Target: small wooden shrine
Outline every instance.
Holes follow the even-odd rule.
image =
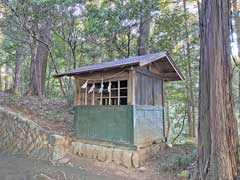
[[[142,147],[162,140],[164,136],[164,93],[163,95],[164,82],[171,81],[183,80],[183,76],[169,55],[165,51],[157,53],[133,57],[84,66],[74,70],[56,75],[56,77],[71,76],[75,78],[76,91],[75,102],[75,120],[74,125],[77,137],[84,140],[102,143],[108,143],[131,147]]]

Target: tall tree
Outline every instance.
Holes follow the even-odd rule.
[[[210,180],[232,180],[237,179],[238,152],[237,147],[238,143],[237,122],[233,111],[234,107],[232,95],[231,81],[232,75],[232,70],[230,58],[231,49],[230,48],[230,1],[226,0],[202,0],[200,15],[200,89],[199,110],[199,120],[198,143],[198,153],[195,178],[193,179]]]
[[[234,0],[232,1],[233,7],[234,18],[235,24],[235,30],[237,38],[238,55],[239,60],[240,58],[240,2],[236,0]],[[238,104],[240,104],[240,73],[239,71],[238,78],[239,81],[238,84],[239,82],[238,87]],[[239,109],[239,119],[240,117],[240,107]]]
[[[143,1],[141,4],[140,22],[139,29],[138,46],[138,55],[150,54],[149,53],[149,47],[150,35],[151,17],[151,11],[152,1]]]
[[[25,51],[24,46],[19,46],[19,48],[18,46],[16,50],[16,54],[15,69],[14,78],[13,93],[17,94],[21,94],[22,87],[22,83],[23,69],[24,55]]]
[[[30,95],[44,96],[45,89],[46,71],[48,58],[48,54],[49,50],[48,48],[50,41],[50,33],[51,27],[48,23],[40,24],[40,28],[37,27],[34,33],[38,33],[39,39],[36,39],[34,36],[31,46],[31,69],[30,74],[31,72],[31,78],[28,91],[27,94]]]
[[[188,100],[188,117],[189,135],[191,137],[195,137],[196,135],[195,125],[196,121],[195,116],[195,109],[194,107],[195,103],[193,91],[193,86],[192,69],[191,54],[190,47],[190,43],[189,32],[188,27],[189,29],[188,20],[188,15],[186,3],[186,0],[183,0],[184,15],[184,19],[185,39],[185,52],[187,60],[187,79],[188,81],[186,85],[187,86]]]

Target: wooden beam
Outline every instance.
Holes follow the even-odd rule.
[[[120,80],[118,80],[118,105],[120,105]]]
[[[161,76],[161,75],[151,72],[143,68],[139,67],[140,68],[135,68],[134,70],[139,73],[143,74],[147,76],[153,77],[159,79],[163,79]]]
[[[153,64],[155,67],[159,72],[160,74],[162,71],[162,69],[160,65],[159,67],[159,63],[154,62]]]

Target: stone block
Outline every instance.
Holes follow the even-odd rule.
[[[140,165],[140,161],[139,156],[137,152],[134,152],[134,153],[132,157],[132,164],[134,168],[138,168]]]
[[[93,157],[93,145],[87,144],[86,147],[86,152],[85,150],[86,154],[86,157],[90,159]]]
[[[113,160],[113,148],[107,148],[106,151],[106,162],[112,162]]]
[[[124,152],[123,150],[122,161],[122,165],[128,168],[131,168],[132,166],[132,160],[133,152],[125,150]]]
[[[98,156],[97,157],[99,161],[106,161],[106,148],[104,147],[99,146],[98,149]]]
[[[48,138],[49,144],[53,144],[51,145],[58,144],[62,144],[62,146],[65,142],[65,138],[62,136],[54,134],[53,136],[52,134],[48,136]]]
[[[92,146],[92,157],[93,159],[97,159],[98,155],[97,147],[99,146],[93,145]]]
[[[58,160],[64,157],[65,153],[64,146],[60,145],[55,145],[54,147],[53,145],[53,150],[51,159],[54,160]]]
[[[81,144],[79,143],[74,143],[76,142],[72,143],[72,150],[73,154],[77,154],[76,155],[78,154],[80,149],[81,149]]]
[[[85,144],[83,143],[81,147],[81,151],[79,152],[79,156],[86,157],[87,157],[87,144]]]
[[[118,165],[121,165],[122,161],[122,155],[123,153],[121,149],[114,149],[113,152],[113,162]]]

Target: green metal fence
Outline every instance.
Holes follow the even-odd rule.
[[[84,106],[75,106],[75,114],[74,125],[76,132],[77,137],[86,139],[99,140],[107,141],[113,143],[132,145],[134,144],[133,112],[133,106],[129,105],[117,106],[102,106],[100,105],[88,106],[82,105]]]

